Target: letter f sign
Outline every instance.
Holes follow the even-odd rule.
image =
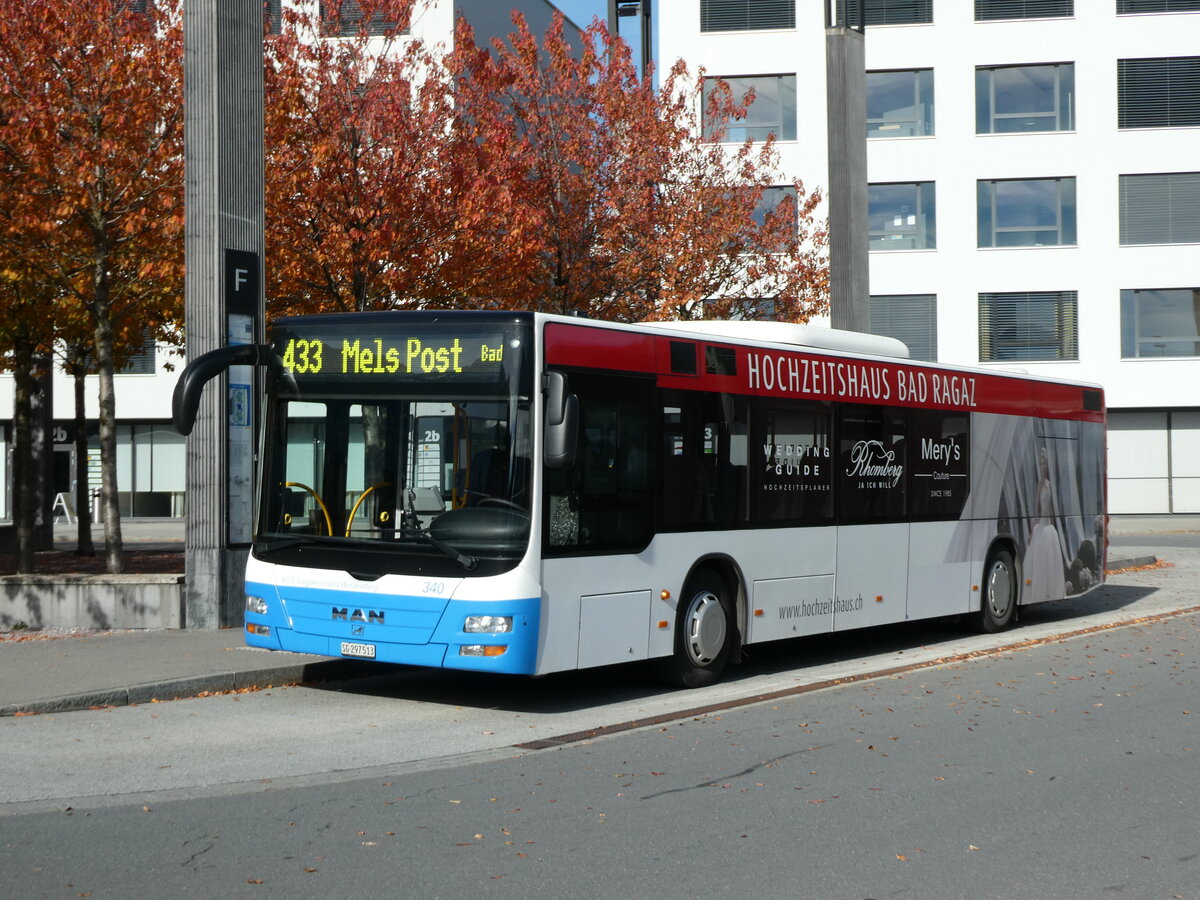
[[[259,301],[261,264],[257,253],[226,248],[224,264],[224,290],[227,313],[259,316]]]

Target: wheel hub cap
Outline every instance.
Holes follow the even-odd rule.
[[[689,654],[694,662],[699,665],[706,665],[712,662],[720,652],[725,642],[726,630],[726,617],[719,598],[711,592],[702,592],[692,599],[688,612],[687,621],[687,646]]]
[[[1012,600],[1012,576],[1007,567],[1002,565],[994,565],[991,571],[988,586],[988,600],[989,606],[994,616],[999,619],[1004,617],[1007,613]]]

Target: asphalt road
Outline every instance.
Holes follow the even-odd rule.
[[[410,676],[340,685],[341,691],[296,688],[111,710],[14,719],[0,724],[0,828],[6,896],[21,897],[629,896],[748,892],[815,898],[950,897],[1196,897],[1200,876],[1197,666],[1196,578],[1200,553],[1180,550],[1174,567],[1118,576],[1081,609],[1060,603],[1028,612],[1023,627],[998,639],[967,636],[947,623],[880,630],[761,649],[727,684],[707,691],[667,692],[647,687],[636,667],[535,680]],[[578,732],[649,719],[656,724],[580,738]],[[774,699],[736,705],[773,692]]]

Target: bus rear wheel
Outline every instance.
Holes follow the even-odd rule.
[[[711,569],[700,569],[688,580],[678,607],[673,655],[661,662],[660,673],[664,680],[673,685],[689,688],[705,686],[718,681],[732,651],[735,633],[735,626],[729,587],[725,581]]]
[[[1007,549],[996,547],[989,556],[985,568],[982,589],[982,602],[978,620],[980,629],[987,633],[997,633],[1010,627],[1014,620],[1017,606],[1017,593],[1018,581],[1013,557]]]

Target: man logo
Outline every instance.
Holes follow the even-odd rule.
[[[374,624],[384,624],[385,618],[385,611],[355,609],[332,607],[331,618],[335,621],[351,621]]]

